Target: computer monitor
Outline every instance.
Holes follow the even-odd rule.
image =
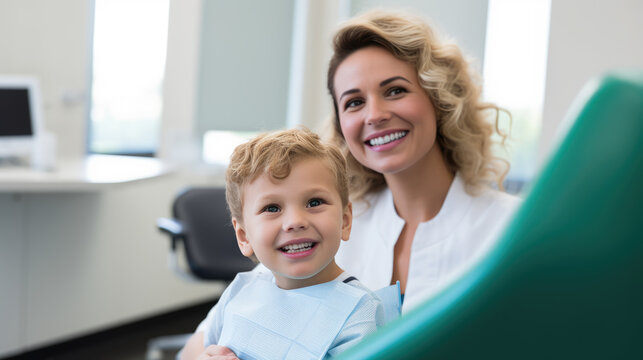
[[[39,84],[35,77],[21,76],[0,76],[0,158],[7,158],[28,156],[32,153],[36,139],[40,132],[42,121],[41,102]]]

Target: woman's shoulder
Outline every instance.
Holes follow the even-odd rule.
[[[511,213],[520,205],[521,199],[515,196],[491,187],[491,185],[484,185],[475,187],[469,186],[459,173],[457,173],[452,183],[439,216],[444,213],[457,217],[463,216],[486,217],[496,217],[504,214]]]
[[[480,196],[480,200],[489,202],[492,206],[500,208],[504,208],[509,210],[513,210],[521,205],[523,201],[522,198],[512,194],[507,193],[507,192],[494,189],[488,189]]]
[[[489,188],[476,196],[472,196],[472,210],[480,216],[489,216],[497,218],[508,218],[519,208],[523,201],[520,197],[495,189]]]

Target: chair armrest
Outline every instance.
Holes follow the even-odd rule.
[[[157,228],[162,231],[173,237],[182,237],[186,234],[183,233],[183,226],[181,222],[177,219],[163,218],[158,218],[156,222]]]
[[[168,267],[178,276],[189,282],[200,282],[200,280],[189,272],[182,268],[179,264],[177,254],[176,243],[180,240],[185,240],[184,228],[182,224],[179,220],[172,218],[158,218],[156,223],[157,228],[162,232],[168,234],[171,238],[171,250],[168,254]]]
[[[157,228],[171,237],[171,248],[173,252],[176,250],[176,244],[178,240],[184,240],[185,238],[184,228],[182,224],[179,220],[171,218],[158,218],[156,222]]]

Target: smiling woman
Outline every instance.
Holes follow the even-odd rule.
[[[508,165],[492,153],[492,133],[504,138],[497,130],[498,106],[481,101],[477,77],[456,45],[442,42],[423,19],[404,13],[373,11],[347,21],[334,36],[334,54],[329,63],[327,86],[335,107],[335,115],[331,120],[332,140],[342,148],[348,160],[352,198],[356,209],[351,240],[341,245],[337,257],[338,264],[357,276],[373,290],[398,281],[405,296],[404,307],[405,311],[438,291],[473,263],[495,240],[518,203],[517,199],[491,188],[494,182],[500,187]]]

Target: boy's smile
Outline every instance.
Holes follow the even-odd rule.
[[[318,243],[309,239],[298,239],[296,240],[290,241],[285,245],[280,248],[280,249],[287,257],[295,259],[305,257],[311,254],[315,245]]]
[[[253,254],[268,268],[274,273],[278,287],[289,289],[313,285],[333,280],[343,271],[335,264],[334,257],[339,247],[340,239],[347,240],[350,233],[352,216],[350,204],[343,206],[336,184],[335,176],[324,161],[313,158],[304,158],[294,162],[289,175],[283,179],[276,179],[264,173],[248,184],[244,185],[242,199],[243,220],[233,219],[239,245],[243,254],[249,256]]]

